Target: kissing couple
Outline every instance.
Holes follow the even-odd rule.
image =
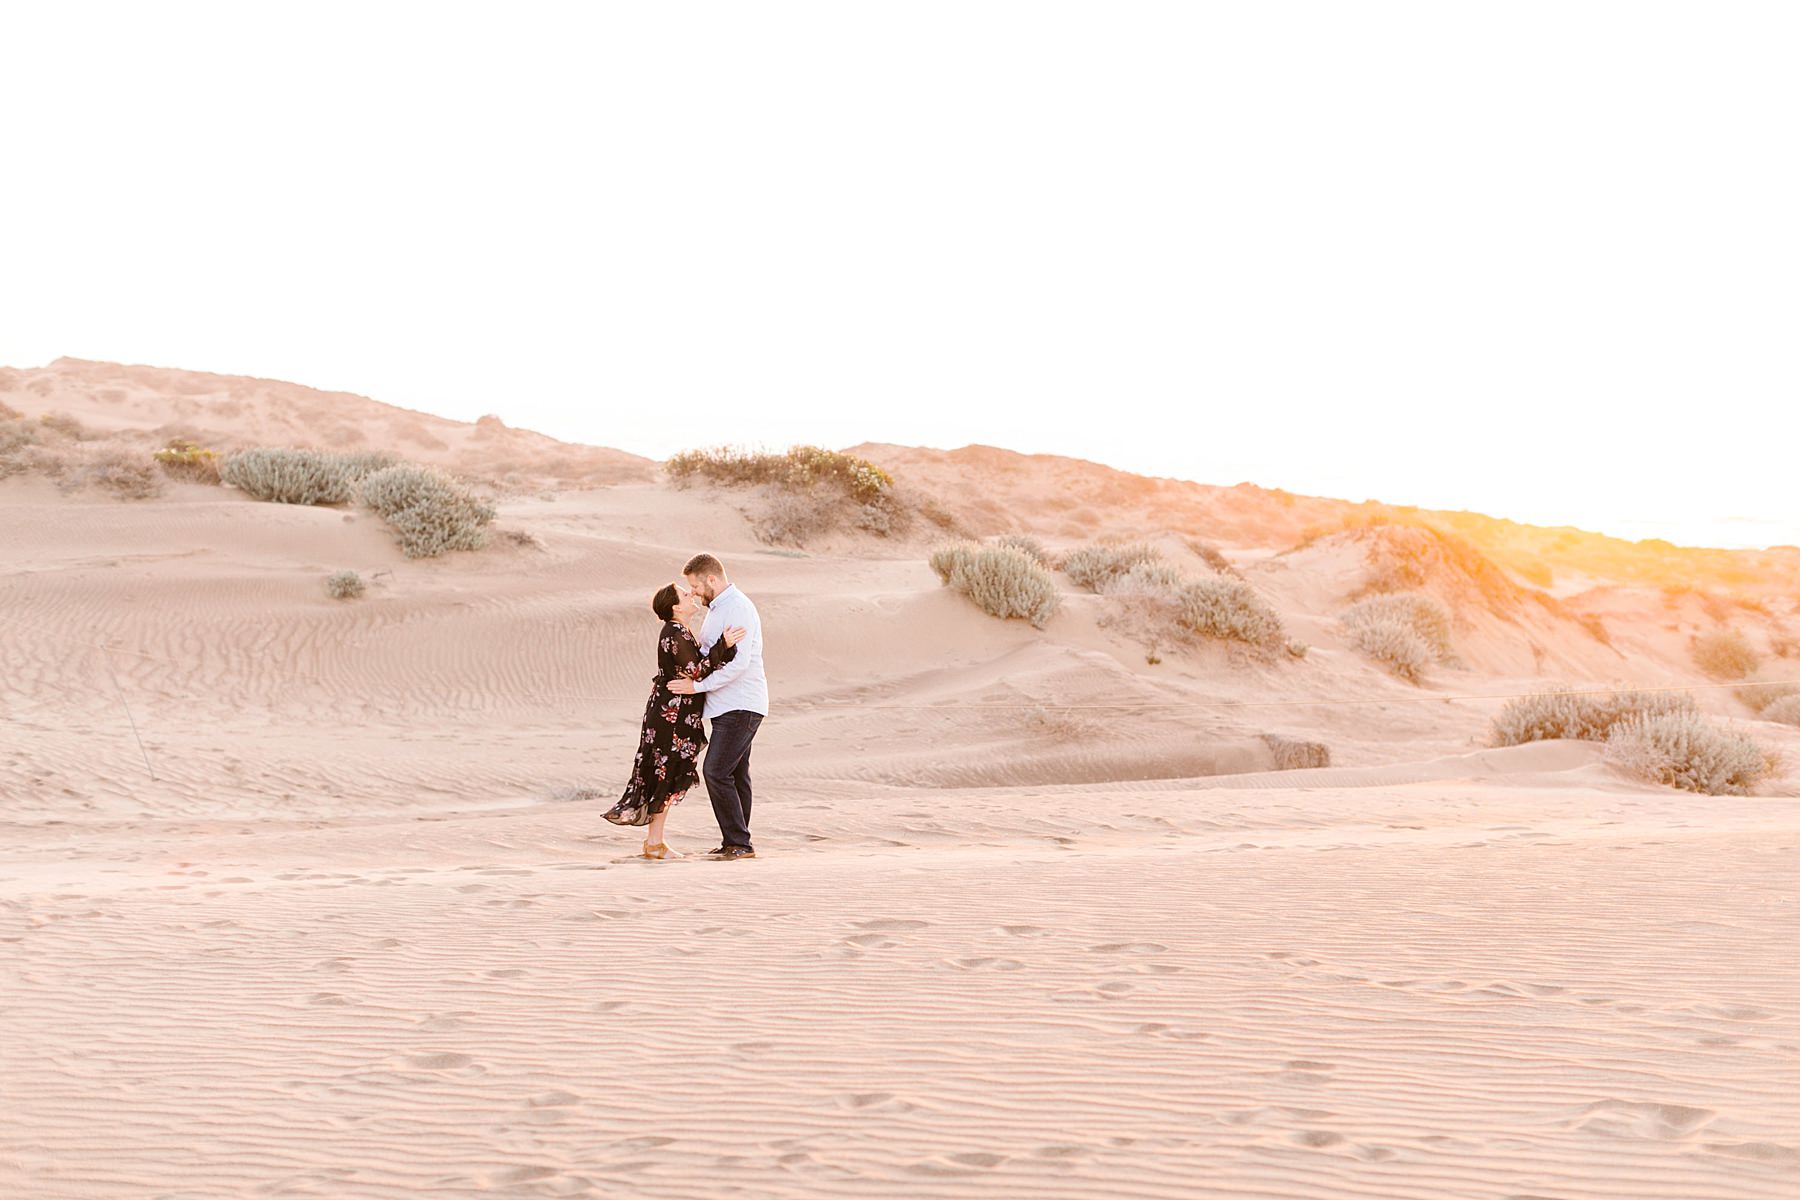
[[[663,832],[669,809],[693,787],[697,773],[704,778],[723,840],[708,856],[723,860],[755,857],[749,829],[752,796],[749,766],[752,742],[768,710],[768,690],[764,670],[760,619],[754,603],[730,581],[718,557],[701,552],[687,562],[682,579],[664,586],[652,596],[650,608],[662,623],[657,645],[658,670],[647,706],[629,783],[618,803],[603,815],[616,825],[648,826],[642,856],[653,860],[683,857],[663,843]],[[695,770],[701,749],[709,742],[702,718],[711,721],[711,744],[702,770]]]

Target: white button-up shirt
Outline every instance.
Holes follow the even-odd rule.
[[[747,596],[732,583],[722,590],[709,607],[698,638],[702,653],[709,651],[728,627],[743,626],[748,632],[737,645],[735,657],[696,683],[696,691],[705,694],[704,716],[711,719],[732,711],[745,710],[768,716],[769,696],[763,661],[762,630],[757,609]]]

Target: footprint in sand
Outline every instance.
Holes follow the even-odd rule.
[[[506,1169],[496,1173],[490,1177],[494,1184],[511,1185],[533,1182],[550,1178],[561,1173],[558,1169],[545,1166],[519,1166]]]
[[[407,1056],[404,1060],[408,1066],[428,1070],[451,1070],[469,1066],[474,1062],[471,1056],[458,1053],[429,1053]]]
[[[1001,932],[1010,936],[1021,937],[1038,937],[1047,935],[1050,931],[1043,927],[1032,925],[1005,925],[998,928]]]
[[[856,928],[867,930],[896,931],[926,928],[929,923],[923,920],[905,919],[876,919],[854,923]]]
[[[527,1105],[532,1108],[547,1108],[572,1106],[581,1103],[581,1097],[573,1093],[562,1090],[553,1090],[527,1098]]]
[[[952,965],[963,969],[974,970],[986,969],[1004,971],[1014,971],[1023,969],[1024,964],[1016,960],[996,957],[972,957],[952,960]]]
[[[1161,944],[1150,942],[1121,942],[1097,945],[1088,947],[1089,952],[1137,955],[1152,955],[1166,953],[1167,947]]]
[[[1704,1148],[1709,1152],[1759,1162],[1790,1166],[1800,1166],[1800,1149],[1772,1142],[1744,1142],[1740,1143],[1707,1143]]]
[[[894,1094],[887,1092],[850,1093],[839,1098],[840,1103],[847,1107],[854,1109],[860,1109],[878,1106],[894,1099]]]
[[[1345,1140],[1342,1135],[1327,1131],[1312,1130],[1297,1132],[1290,1137],[1297,1144],[1313,1148],[1327,1148],[1341,1143]]]
[[[989,1153],[969,1152],[913,1163],[904,1168],[911,1174],[927,1176],[959,1176],[975,1174],[994,1167],[1005,1161],[1005,1157]]]
[[[1576,1128],[1610,1137],[1627,1139],[1674,1140],[1684,1138],[1710,1122],[1717,1114],[1711,1109],[1680,1105],[1606,1099],[1588,1105],[1567,1124]]]

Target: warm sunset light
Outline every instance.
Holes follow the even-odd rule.
[[[0,1200],[1794,1200],[1800,1193],[1800,512],[1791,486],[1800,320],[1799,15],[1772,3],[1115,3],[227,3],[32,0],[0,6],[0,229]]]
[[[1800,320],[1800,160],[1783,152],[1800,85],[1788,62],[1799,22],[1784,6],[1315,4],[1297,6],[985,4],[615,7],[527,4],[506,10],[319,3],[301,17],[231,5],[16,5],[7,19],[6,125],[8,284],[0,301],[0,365],[38,366],[62,355],[291,379],[470,421],[486,412],[557,437],[662,457],[692,443],[988,445],[1085,457],[1140,473],[1451,509],[1705,545],[1800,543],[1781,432],[1800,392],[1790,333]]]

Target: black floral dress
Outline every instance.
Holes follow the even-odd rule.
[[[706,739],[702,718],[704,694],[679,695],[668,692],[666,684],[677,677],[700,680],[735,657],[735,649],[719,639],[709,653],[702,653],[692,632],[680,621],[665,622],[658,641],[658,670],[647,706],[630,780],[619,802],[605,814],[607,820],[620,825],[648,825],[652,817],[677,801],[695,784],[698,776],[697,759]]]

